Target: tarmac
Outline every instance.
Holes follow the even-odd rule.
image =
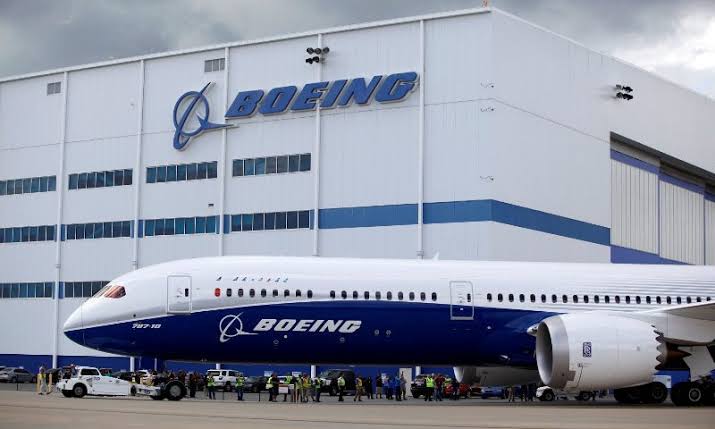
[[[56,392],[46,397],[32,392],[1,389],[0,394],[0,429],[33,428],[74,429],[165,428],[176,429],[269,428],[273,429],[372,428],[521,428],[525,429],[580,428],[617,429],[640,428],[714,428],[715,408],[677,408],[669,404],[654,406],[621,406],[611,400],[583,403],[572,401],[513,403],[497,400],[470,399],[437,403],[411,398],[403,402],[380,400],[364,400],[357,403],[349,396],[343,404],[333,397],[323,397],[321,403],[269,403],[264,394],[258,403],[258,395],[248,394],[245,402],[238,402],[233,394],[226,393],[223,400],[219,391],[217,401],[210,401],[200,394],[198,398],[173,402],[130,397],[114,398],[99,397],[65,398]]]

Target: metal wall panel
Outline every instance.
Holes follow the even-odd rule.
[[[704,260],[704,196],[666,182],[660,181],[660,256],[673,260],[693,264],[703,264]]]
[[[709,201],[705,200],[705,233],[706,265],[715,265],[715,201]]]
[[[614,245],[658,254],[658,175],[611,159],[611,243]]]

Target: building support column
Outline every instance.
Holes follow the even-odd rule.
[[[415,378],[418,375],[420,375],[422,370],[421,366],[415,366]]]
[[[230,170],[226,164],[227,158],[227,127],[221,130],[222,135],[221,138],[220,169],[219,184],[220,188],[219,193],[219,214],[218,231],[219,235],[218,248],[218,256],[224,256],[224,248],[225,212],[226,176]],[[224,97],[223,102],[224,108],[223,112],[226,112],[228,108],[229,92],[229,71],[230,63],[229,58],[230,50],[227,46],[224,50]]]
[[[320,198],[320,155],[322,134],[321,123],[321,113],[320,104],[316,102],[315,125],[315,138],[312,157],[312,167],[314,178],[314,192],[313,215],[313,245],[312,256],[320,256],[319,241],[319,220]],[[317,63],[317,71],[316,82],[322,82],[322,61]],[[323,49],[323,34],[317,34],[317,47]]]
[[[310,364],[310,377],[312,378],[316,378],[317,374],[317,365],[312,364],[311,366]]]
[[[420,70],[419,81],[418,146],[418,173],[417,230],[417,242],[416,257],[421,260],[424,256],[424,248],[423,239],[424,235],[423,228],[424,184],[424,138],[425,100],[425,93],[424,88],[425,80],[424,76],[425,70],[425,24],[424,20],[420,20],[419,65]]]
[[[53,291],[53,312],[52,335],[53,350],[52,353],[52,367],[57,368],[58,364],[59,334],[58,336],[59,324],[59,301],[61,274],[62,224],[65,168],[66,138],[67,110],[68,78],[68,72],[64,72],[62,80],[62,95],[60,133],[59,142],[60,146],[59,169],[56,184],[56,189],[58,202],[57,205],[55,236],[56,241],[55,270],[55,279]]]

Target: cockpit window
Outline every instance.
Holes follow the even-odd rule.
[[[125,289],[123,286],[115,285],[110,286],[103,295],[104,297],[109,298],[120,298],[125,296],[126,294]]]
[[[103,296],[108,290],[113,285],[109,284],[107,284],[104,286],[92,296],[94,298]]]

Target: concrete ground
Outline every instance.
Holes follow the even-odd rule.
[[[188,399],[177,402],[157,401],[146,398],[102,398],[86,397],[82,399],[65,398],[55,392],[48,396],[41,396],[32,392],[0,389],[0,429],[51,427],[55,429],[100,429],[151,428],[190,429],[253,428],[290,429],[305,428],[317,429],[342,427],[346,429],[361,428],[515,428],[543,429],[554,428],[599,428],[608,429],[689,427],[712,429],[715,421],[715,408],[677,408],[671,405],[649,406],[620,406],[611,401],[590,402],[585,404],[574,401],[547,403],[508,403],[504,401],[473,399],[432,403],[412,399],[399,403],[383,400],[365,400],[361,403],[354,403],[350,397],[345,403],[338,403],[336,398],[324,397],[325,403],[290,404],[265,402],[265,395],[259,403],[257,395],[247,395],[246,402],[238,403],[233,395],[227,394],[225,400],[209,401],[202,395],[197,399]]]

